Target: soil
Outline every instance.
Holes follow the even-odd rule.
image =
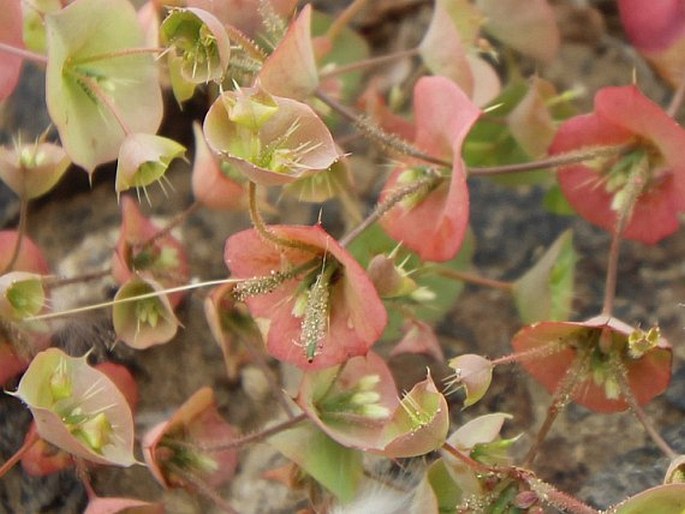
[[[107,359],[128,364],[139,383],[141,401],[136,419],[138,434],[164,419],[196,390],[205,385],[214,388],[222,415],[246,433],[275,420],[279,409],[259,372],[248,363],[232,381],[227,378],[222,356],[204,321],[202,292],[191,294],[179,309],[184,328],[172,342],[139,353],[116,344],[105,312],[69,319],[56,326],[55,343],[77,356],[94,347],[95,359]],[[471,224],[477,243],[473,268],[485,276],[505,280],[517,277],[566,227],[574,230],[574,243],[579,255],[574,306],[576,320],[599,312],[610,236],[577,219],[550,215],[541,206],[542,191],[535,187],[507,188],[484,179],[471,180]],[[668,464],[630,414],[598,415],[573,404],[561,414],[533,467],[540,477],[602,509],[628,495],[660,483]],[[682,344],[685,310],[680,303],[685,299],[685,231],[681,231],[654,247],[624,242],[620,262],[616,316],[634,325],[649,326],[657,322],[674,347],[675,372],[668,392],[648,405],[647,412],[676,450],[685,453],[685,348]],[[30,211],[28,233],[45,251],[55,274],[66,276],[107,268],[121,218],[113,190],[113,169],[106,167],[97,171],[95,184],[89,189],[83,173],[74,169],[49,198],[34,203]],[[583,88],[587,93],[577,101],[580,109],[590,109],[594,91],[603,86],[630,83],[636,67],[640,84],[650,97],[666,104],[670,94],[624,43],[612,1],[554,1],[566,37],[557,60],[537,72],[562,88]],[[512,335],[522,326],[509,297],[499,291],[467,286],[452,310],[437,326],[447,357],[473,351],[494,357],[507,353]],[[518,368],[497,369],[491,390],[477,406],[461,412],[458,397],[451,397],[454,427],[485,412],[502,411],[515,416],[505,429],[508,436],[524,433],[516,451],[524,452],[545,414],[551,398]],[[265,443],[242,451],[237,477],[221,491],[239,513],[293,513],[307,504],[282,484],[262,478],[263,472],[286,462]],[[41,479],[28,477],[18,465],[0,481],[0,513],[79,513],[86,504],[85,492],[72,470]],[[251,225],[245,213],[228,214],[199,210],[173,232],[192,250],[191,271],[196,279],[224,278],[227,273],[222,257],[225,237]],[[356,25],[378,51],[415,46],[430,16],[431,2],[419,0],[376,0],[360,15]],[[93,487],[102,495],[129,496],[152,500],[163,498],[170,513],[212,513],[213,504],[180,491],[163,491],[141,465],[127,469],[98,468],[92,470]],[[41,105],[41,70],[27,66],[19,95],[0,112],[6,136],[18,128],[37,135],[48,123]],[[142,207],[162,225],[192,202],[187,164],[180,164],[168,174],[174,189],[166,195],[152,188],[151,206]],[[31,417],[16,398],[0,394],[0,459],[5,460],[20,446]],[[60,308],[100,301],[112,295],[114,283],[106,281],[59,289],[52,300]],[[392,360],[393,371],[406,389],[429,364],[438,378],[445,374],[444,366],[415,357]],[[169,102],[172,112],[163,128],[192,147],[189,119],[194,113],[192,104],[181,113]],[[284,198],[278,207],[289,223],[310,223],[316,219],[318,208],[304,208]],[[0,189],[0,225],[10,227],[16,222],[17,202],[6,190]],[[287,388],[297,380],[294,369],[272,365]],[[361,169],[379,169],[373,153],[359,156]],[[315,2],[326,9],[337,10],[344,1]]]

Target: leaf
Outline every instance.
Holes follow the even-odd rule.
[[[307,4],[302,10],[295,21],[291,23],[283,39],[264,63],[257,79],[265,90],[274,95],[300,100],[304,100],[314,92],[319,82],[311,34],[311,5]]]
[[[465,354],[449,360],[448,364],[455,372],[448,384],[448,391],[456,390],[460,387],[464,387],[466,393],[466,397],[464,403],[464,408],[468,407],[476,403],[485,395],[491,384],[493,366],[490,360],[475,354]]]
[[[180,75],[184,80],[193,84],[206,83],[210,81],[221,82],[228,67],[230,56],[230,41],[224,25],[212,14],[202,9],[192,8],[172,10],[162,23],[160,29],[161,41],[172,50],[167,54],[170,60],[178,61],[175,65],[179,67]]]
[[[681,514],[685,508],[685,484],[669,484],[658,486],[644,491],[613,507],[608,510],[612,514]]]
[[[131,347],[137,349],[143,349],[170,341],[176,334],[179,324],[167,295],[161,292],[162,288],[157,282],[134,275],[117,291],[114,300],[115,304],[112,313],[112,320],[115,332],[118,338]],[[130,299],[143,295],[154,295],[141,299]]]
[[[87,364],[86,357],[73,358],[56,348],[50,348],[37,355],[22,378],[15,394],[27,404],[34,417],[39,435],[45,440],[74,455],[97,463],[124,466],[130,466],[136,462],[133,454],[134,430],[132,414],[126,399],[117,387],[106,375]]]
[[[507,123],[512,135],[529,156],[536,158],[541,158],[546,155],[547,150],[553,139],[556,131],[556,127],[546,101],[556,94],[553,84],[543,79],[534,76],[530,81],[530,86],[526,94],[507,117]]]
[[[213,488],[233,478],[238,462],[238,457],[236,448],[215,448],[236,438],[236,431],[218,412],[213,390],[208,387],[203,387],[197,391],[180,406],[169,419],[154,427],[145,434],[142,444],[144,459],[156,480],[165,487],[183,487],[193,489],[197,480]],[[189,482],[188,477],[195,479]]]
[[[432,265],[423,265],[416,254],[401,246],[397,250],[396,262],[406,262],[403,267],[407,271],[418,270],[410,275],[418,287],[415,293],[405,298],[385,302],[389,316],[388,326],[383,335],[383,339],[398,340],[402,335],[402,327],[404,323],[404,308],[409,307],[416,318],[428,323],[434,322],[442,318],[452,307],[464,288],[464,283],[447,280],[437,272],[432,271]],[[377,223],[365,231],[348,246],[349,250],[364,267],[368,267],[370,260],[375,256],[382,253],[389,254],[397,247],[397,243],[384,233]],[[451,260],[440,264],[440,266],[462,271],[469,268],[475,249],[473,234],[469,231],[457,256]]]
[[[36,198],[43,195],[53,188],[70,165],[70,161],[62,147],[51,143],[38,142],[34,144],[17,144],[14,149],[0,148],[0,179],[21,198],[27,200]]]
[[[115,189],[118,194],[131,188],[143,188],[162,179],[172,161],[177,158],[181,158],[185,152],[185,147],[171,139],[151,134],[133,133],[126,136],[120,146],[117,163]]]
[[[42,311],[46,301],[46,296],[43,284],[43,276],[34,273],[19,271],[13,271],[0,276],[0,315],[4,321],[10,320],[17,321],[36,315]]]
[[[24,48],[22,36],[22,12],[20,0],[9,0],[3,3],[3,12],[0,18],[0,43],[2,43],[20,49]],[[0,54],[0,102],[4,101],[14,90],[19,80],[23,59],[8,52],[2,51]]]
[[[559,321],[568,319],[571,312],[575,271],[575,265],[577,258],[572,242],[573,234],[570,229],[561,234],[534,266],[521,277],[514,282],[513,293],[517,309],[523,322],[527,324],[542,320]]]
[[[402,399],[399,406],[385,428],[383,434],[385,445],[382,451],[383,455],[392,458],[412,457],[426,454],[439,448],[444,444],[449,428],[449,409],[444,395],[439,393],[429,373],[426,379],[418,383]]]
[[[546,0],[476,0],[475,4],[483,13],[486,19],[485,29],[505,44],[523,53],[541,61],[548,62],[554,58],[560,46],[560,33],[556,23],[555,14],[552,8]]]
[[[161,121],[163,106],[155,61],[151,54],[134,53],[123,55],[128,49],[143,47],[144,41],[143,33],[132,5],[127,0],[76,0],[60,11],[45,17],[48,43],[48,61],[46,73],[46,98],[49,115],[59,131],[61,141],[72,161],[82,167],[91,175],[95,166],[115,159],[126,134],[124,129],[108,104],[117,111],[119,119],[127,125],[127,132],[155,133]]]
[[[196,200],[202,203],[202,205],[211,209],[224,210],[232,210],[244,207],[246,196],[244,187],[236,180],[223,171],[218,160],[207,145],[201,126],[198,122],[193,122],[193,130],[195,141],[195,152],[192,171],[192,184],[193,194]]]
[[[274,435],[269,439],[269,443],[285,456],[294,462],[343,502],[352,500],[355,496],[363,477],[362,456],[361,451],[346,448],[336,442],[310,422]]]

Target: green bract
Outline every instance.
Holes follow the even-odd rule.
[[[203,129],[208,144],[224,161],[237,169],[253,182],[264,186],[281,185],[293,182],[299,178],[325,170],[340,157],[328,128],[309,106],[295,100],[273,96],[258,87],[223,93],[214,103],[206,116]]]
[[[183,156],[185,149],[182,145],[168,138],[150,134],[135,133],[127,136],[120,147],[117,167],[116,186],[117,194],[133,187],[142,188],[162,178],[172,160]]]
[[[45,17],[48,45],[48,61],[46,75],[46,97],[49,114],[59,133],[61,140],[71,160],[91,173],[96,166],[115,159],[127,132],[155,133],[162,118],[162,99],[153,54],[136,51],[143,46],[143,34],[132,5],[127,0],[76,0],[60,11]]]
[[[32,412],[40,436],[57,447],[74,455],[97,463],[124,466],[129,466],[137,462],[132,454],[134,437],[133,418],[126,398],[105,374],[89,366],[86,361],[86,356],[74,359],[55,347],[37,354],[20,382],[16,395],[26,403]]]

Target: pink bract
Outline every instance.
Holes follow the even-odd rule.
[[[590,114],[577,116],[568,120],[561,125],[550,148],[550,155],[559,154],[599,146],[634,145],[635,149],[645,151],[649,160],[649,181],[636,203],[632,217],[624,232],[623,237],[653,244],[678,230],[678,213],[685,211],[685,162],[682,151],[685,146],[685,131],[658,106],[645,97],[635,86],[608,87],[599,91],[595,98],[595,111]],[[612,231],[618,215],[612,208],[615,194],[606,190],[607,179],[586,163],[559,167],[558,179],[565,196],[577,212],[588,221],[608,231]]]
[[[204,387],[191,396],[173,415],[169,420],[161,423],[145,434],[142,445],[144,459],[156,480],[165,487],[187,487],[191,486],[179,472],[186,472],[214,487],[232,478],[238,462],[237,450],[231,448],[213,451],[201,450],[201,446],[227,442],[236,436],[236,430],[224,420],[218,412],[213,392],[209,387]],[[178,469],[179,464],[173,464],[175,458],[177,462],[183,462],[190,468],[194,462],[200,465],[204,464],[207,468],[189,469]],[[185,458],[179,457],[178,453],[184,453]],[[216,464],[211,466],[210,460]]]
[[[148,245],[161,229],[143,215],[132,197],[124,195],[121,199],[122,219],[121,231],[112,260],[112,274],[118,284],[125,284],[137,271],[151,274],[162,286],[171,287],[184,283],[188,280],[190,272],[186,253],[180,242],[175,238],[168,234],[155,239]],[[172,306],[176,307],[184,296],[183,292],[169,294]]]
[[[23,50],[24,46],[22,35],[22,25],[23,27],[21,2],[18,0],[8,0],[3,6],[3,16],[0,17],[0,42]],[[12,94],[18,82],[23,61],[21,57],[5,52],[0,52],[0,101],[3,101]]]
[[[590,372],[584,377],[578,377],[578,384],[572,395],[573,401],[594,411],[608,413],[626,410],[629,406],[623,398],[608,398],[604,384],[598,384],[594,378],[601,375],[606,364],[599,348],[592,341],[601,337],[603,331],[607,331],[611,341],[611,351],[617,351],[627,372],[628,385],[639,404],[644,405],[667,388],[670,380],[672,355],[671,347],[665,339],[660,338],[656,346],[637,359],[629,357],[627,346],[628,337],[635,329],[614,317],[599,316],[583,322],[543,322],[526,327],[516,334],[512,342],[515,353],[520,353],[540,349],[541,353],[521,360],[522,366],[551,393],[554,393],[580,353],[576,347],[582,347],[591,352]],[[556,342],[560,345],[556,348],[551,347]]]
[[[436,261],[445,261],[453,258],[461,247],[468,223],[469,203],[465,166],[461,156],[461,147],[468,132],[479,116],[481,111],[471,102],[463,91],[447,78],[435,76],[419,79],[414,91],[414,100],[416,123],[415,145],[423,151],[433,156],[453,161],[451,177],[449,183],[445,180],[416,203],[412,201],[408,204],[403,201],[396,205],[381,221],[389,235],[417,253],[423,260]],[[381,198],[381,203],[401,188],[404,174],[413,163],[396,168],[385,185]]]
[[[276,358],[305,369],[320,369],[342,363],[351,357],[365,355],[381,334],[387,322],[387,313],[369,277],[353,257],[319,226],[273,226],[269,229],[279,237],[321,250],[317,253],[302,249],[280,247],[263,239],[256,230],[243,231],[228,238],[225,251],[225,261],[234,278],[271,277],[274,273],[285,272],[310,261],[315,269],[320,269],[324,258],[330,264],[337,264],[339,268],[330,279],[327,329],[313,360],[309,361],[304,347],[300,344],[303,318],[293,314],[303,281],[303,274],[284,281],[270,292],[249,297],[245,300],[251,313],[264,333],[268,352]]]

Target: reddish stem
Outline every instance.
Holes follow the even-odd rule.
[[[510,292],[513,288],[513,283],[491,279],[471,273],[456,270],[444,267],[436,266],[438,267],[431,268],[439,275],[448,278],[481,286],[488,287]]]
[[[2,477],[16,464],[20,461],[23,456],[39,438],[37,431],[30,431],[29,435],[22,445],[0,468],[0,477]]]
[[[381,65],[400,59],[418,55],[419,49],[417,48],[413,48],[411,49],[403,50],[384,55],[361,60],[345,65],[338,66],[327,72],[319,74],[320,81],[333,77],[346,73],[360,70]]]
[[[12,46],[5,43],[0,42],[0,52],[2,52],[20,57],[43,65],[47,65],[47,57],[41,54],[35,53],[25,49]]]

